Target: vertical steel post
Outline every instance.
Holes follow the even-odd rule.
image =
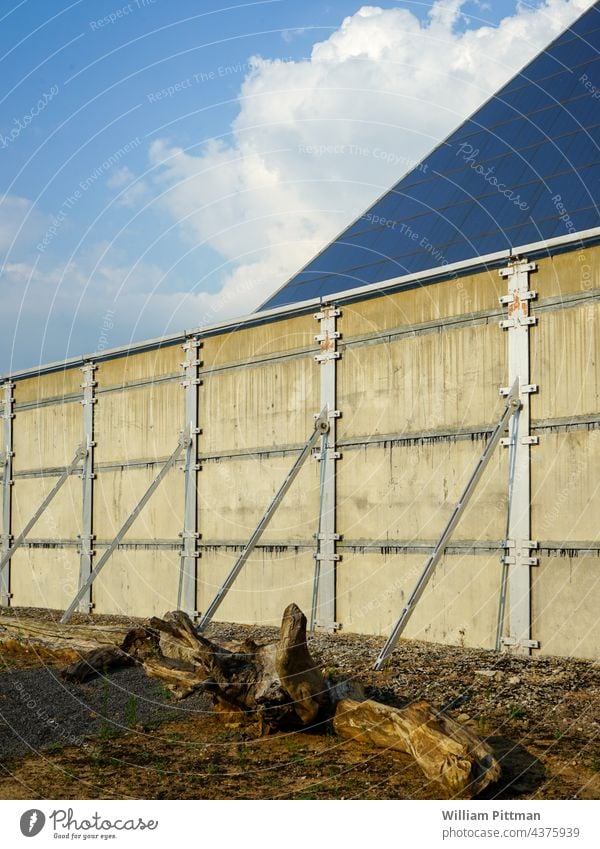
[[[182,536],[182,546],[178,592],[177,608],[183,610],[192,618],[197,618],[196,601],[197,561],[199,555],[197,542],[199,535],[197,528],[198,521],[197,474],[200,469],[197,458],[198,450],[197,446],[199,430],[198,425],[198,388],[202,382],[198,377],[198,370],[202,363],[197,354],[203,343],[190,336],[182,347],[185,352],[185,360],[181,365],[185,375],[180,385],[185,389],[185,425],[190,435],[190,440],[186,450],[184,472],[184,518]]]
[[[507,319],[500,323],[500,327],[508,332],[508,387],[518,381],[521,407],[510,437],[503,440],[503,444],[511,448],[512,479],[509,494],[506,551],[503,561],[507,568],[508,622],[508,634],[502,638],[502,643],[516,653],[529,655],[532,648],[539,648],[539,642],[531,639],[531,567],[538,564],[538,559],[530,555],[539,543],[531,538],[531,502],[530,449],[539,439],[530,435],[530,394],[537,391],[537,385],[530,383],[529,329],[538,319],[529,315],[529,304],[538,294],[529,287],[529,275],[538,267],[523,258],[517,258],[499,273],[508,282],[508,293],[499,299],[507,308]],[[509,390],[501,389],[503,395]]]
[[[336,420],[341,414],[336,408],[336,362],[340,357],[340,353],[337,349],[337,340],[341,337],[336,328],[336,321],[342,312],[333,305],[324,305],[314,318],[320,322],[320,333],[314,337],[319,344],[321,352],[314,357],[320,367],[320,406],[327,409],[330,428],[328,434],[326,449],[326,465],[321,488],[319,527],[316,558],[318,568],[315,573],[317,577],[315,589],[317,603],[313,606],[316,610],[315,627],[323,630],[334,631],[340,627],[336,619],[336,563],[340,558],[336,551],[339,536],[336,532],[336,473],[335,462],[341,456],[336,450]]]
[[[12,498],[13,440],[14,398],[13,393],[14,383],[7,379],[2,386],[3,396],[0,400],[2,404],[3,436],[4,445],[3,462],[2,503],[2,514],[3,518],[0,557],[0,559],[4,558],[10,549],[12,541]],[[9,606],[11,597],[10,568],[10,559],[0,571],[0,605]]]
[[[97,401],[95,391],[97,383],[94,378],[94,374],[97,368],[91,361],[80,368],[83,374],[83,381],[81,385],[83,392],[83,398],[81,402],[83,409],[83,430],[84,440],[87,450],[83,463],[82,478],[83,491],[82,496],[82,530],[79,536],[80,548],[79,589],[85,585],[93,568],[94,545],[93,522],[93,481],[95,477],[94,470],[94,407]],[[92,596],[92,589],[91,584],[87,593],[81,600],[78,608],[80,612],[88,613],[93,609]]]

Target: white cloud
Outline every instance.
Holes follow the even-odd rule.
[[[40,236],[47,224],[47,217],[38,212],[30,200],[19,196],[6,194],[0,196],[0,253],[13,256],[29,246],[31,242]],[[0,257],[0,268],[2,264],[3,257]]]
[[[191,241],[210,244],[228,263],[222,294],[201,299],[209,310],[231,290],[237,293],[230,310],[237,314],[254,309],[403,173],[590,5],[589,0],[546,0],[537,8],[522,8],[495,27],[483,26],[461,32],[454,31],[465,0],[438,0],[432,7],[429,20],[423,24],[407,9],[365,6],[346,19],[327,40],[315,45],[309,58],[298,62],[252,58],[253,67],[241,85],[240,110],[227,141],[211,141],[192,154],[163,138],[152,145],[151,156],[163,194],[161,202]]]

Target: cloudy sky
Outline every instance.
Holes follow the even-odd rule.
[[[181,330],[251,312],[325,244],[592,3],[588,0],[397,0],[369,6],[347,0],[266,0],[221,6],[208,0],[59,0],[50,4],[34,0],[0,0],[0,373]]]

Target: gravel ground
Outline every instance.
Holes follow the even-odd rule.
[[[147,677],[141,668],[126,668],[116,671],[108,677],[98,677],[82,685],[66,683],[59,677],[59,668],[46,666],[41,668],[11,669],[0,674],[0,758],[19,756],[53,747],[73,745],[83,746],[93,738],[107,739],[140,727],[150,729],[153,725],[170,720],[184,719],[200,712],[210,711],[210,703],[206,696],[199,694],[177,703],[168,698],[159,683]]]
[[[471,726],[483,736],[505,736],[516,742],[546,740],[555,752],[568,740],[571,763],[600,763],[600,666],[595,662],[567,658],[539,657],[525,658],[504,653],[401,640],[385,670],[376,673],[371,670],[384,638],[340,633],[336,635],[318,634],[309,638],[309,649],[327,676],[334,678],[358,678],[373,698],[398,706],[422,698]],[[140,668],[124,669],[81,685],[67,684],[60,679],[57,667],[9,668],[0,673],[0,755],[16,755],[54,745],[66,745],[123,733],[135,725],[147,727],[211,708],[208,699],[198,694],[176,703],[168,699],[161,685],[145,676]],[[243,639],[250,635],[259,643],[277,638],[278,629],[213,623],[205,634],[214,641]],[[72,622],[139,625],[140,621],[114,616],[90,617],[77,614]],[[0,614],[59,620],[61,614],[57,611],[3,609]]]

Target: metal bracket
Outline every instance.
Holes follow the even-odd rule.
[[[504,646],[511,647],[519,648],[536,649],[540,649],[540,642],[536,640],[517,640],[511,637],[503,637],[501,641]]]

